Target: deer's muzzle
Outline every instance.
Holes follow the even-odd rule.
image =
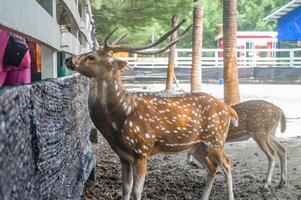
[[[74,65],[72,57],[68,58],[65,60],[66,67],[67,66],[69,69],[74,70],[75,70],[75,65]]]

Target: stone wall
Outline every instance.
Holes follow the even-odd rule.
[[[89,139],[89,135],[91,128],[91,121],[88,113],[87,102],[89,83],[87,79],[81,76],[71,76],[66,78],[49,80],[43,81],[29,85],[0,89],[0,199],[6,200],[23,199],[21,200],[66,199],[81,199],[84,183],[87,179],[92,169],[95,165],[95,155],[92,153]]]

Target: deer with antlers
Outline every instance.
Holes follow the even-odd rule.
[[[236,112],[232,108],[221,101],[205,93],[188,94],[181,97],[165,98],[146,96],[141,97],[130,94],[124,89],[121,79],[121,70],[128,64],[124,61],[113,57],[115,52],[128,52],[140,54],[155,54],[163,52],[182,38],[188,29],[177,39],[159,50],[146,50],[161,43],[182,25],[183,21],[161,37],[155,42],[142,47],[135,47],[115,45],[110,45],[108,41],[116,29],[105,38],[103,47],[95,51],[65,60],[68,67],[90,78],[91,82],[89,97],[89,110],[92,121],[108,142],[111,147],[119,156],[122,167],[122,176],[123,200],[129,200],[132,191],[135,200],[140,200],[147,168],[147,159],[153,155],[166,152],[171,153],[186,151],[191,152],[198,161],[205,165],[208,171],[208,176],[202,199],[208,200],[216,174],[218,165],[222,168],[226,177],[229,199],[234,200],[232,184],[231,162],[224,152],[224,146],[231,120],[236,124],[238,120]]]
[[[275,163],[275,158],[277,154],[280,160],[281,170],[281,178],[278,187],[281,187],[285,185],[287,178],[287,154],[286,150],[277,140],[275,136],[277,125],[281,124],[280,130],[282,134],[286,128],[286,120],[285,115],[282,109],[269,102],[262,100],[250,100],[231,106],[237,112],[239,119],[239,127],[230,126],[229,131],[226,142],[237,142],[251,139],[252,137],[266,155],[268,159],[268,171],[266,180],[264,184],[264,188],[268,190],[271,185],[272,176]],[[188,155],[187,160],[190,164],[192,161],[192,155]]]

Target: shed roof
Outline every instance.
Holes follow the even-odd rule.
[[[268,16],[263,19],[266,20],[277,20],[283,16],[287,14],[293,10],[301,6],[301,0],[292,0],[292,1],[285,5]]]

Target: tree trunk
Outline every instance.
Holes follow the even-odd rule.
[[[223,0],[223,39],[224,45],[223,49],[224,59],[224,100],[227,104],[232,105],[240,102],[239,89],[239,84],[237,64],[236,40],[237,34],[236,36],[237,28],[237,0]]]
[[[174,44],[174,45],[170,47],[169,53],[168,66],[167,73],[166,86],[166,90],[168,91],[172,91],[173,82],[174,72],[176,57],[176,44]],[[179,16],[180,15],[176,14],[172,17],[172,28],[178,24],[179,22]],[[171,41],[172,41],[176,40],[177,36],[177,31],[175,31],[171,36]]]
[[[203,7],[198,5],[199,6],[195,6],[193,13],[193,40],[192,59],[191,80],[191,92],[193,93],[200,92],[201,90],[202,77],[201,60],[202,50],[201,52],[202,46],[203,26]]]

